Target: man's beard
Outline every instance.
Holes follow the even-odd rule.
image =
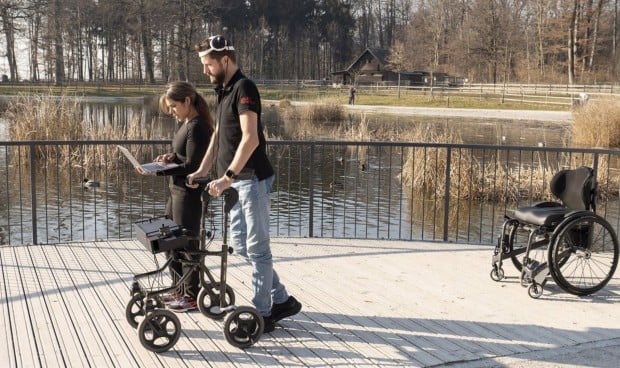
[[[223,69],[222,71],[218,73],[215,75],[211,75],[209,76],[210,80],[213,85],[223,85],[224,83],[225,77],[225,73]]]

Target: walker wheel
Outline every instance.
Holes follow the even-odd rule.
[[[217,282],[213,284],[208,284],[208,287],[201,288],[198,294],[197,299],[198,308],[202,314],[213,319],[221,319],[227,312],[221,310],[220,299],[220,283]],[[229,306],[235,304],[235,297],[234,290],[228,285],[226,285],[225,293],[226,297],[224,302],[224,306]]]
[[[538,299],[543,293],[543,285],[542,285],[535,282],[529,286],[528,290],[528,294],[531,298]]]
[[[141,294],[134,294],[128,303],[126,307],[126,318],[128,322],[133,328],[137,328],[142,317],[144,317],[146,308],[145,307],[145,296]],[[155,308],[163,308],[163,304],[159,300],[155,301],[156,300],[151,299],[151,303],[155,303]]]
[[[138,333],[141,344],[148,350],[157,353],[161,353],[167,351],[175,345],[179,338],[181,333],[181,326],[179,318],[173,312],[163,309],[156,309],[148,314],[140,323],[138,329]]]
[[[494,266],[490,274],[491,279],[497,282],[501,281],[504,277],[504,272],[502,268],[498,268]]]
[[[143,317],[145,313],[144,310],[144,299],[143,295],[139,294],[134,294],[128,303],[126,307],[126,318],[131,327],[137,328],[139,324],[139,320],[136,318]]]
[[[227,341],[235,347],[243,349],[249,347],[258,341],[264,329],[264,321],[262,317],[255,308],[249,307],[239,307],[232,312],[227,318],[224,325],[224,333]]]

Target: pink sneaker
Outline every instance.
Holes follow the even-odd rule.
[[[182,296],[184,295],[177,293],[172,292],[170,293],[162,294],[160,297],[161,302],[165,305],[169,305],[169,304],[177,301],[184,297]]]
[[[179,299],[175,301],[170,302],[167,306],[168,309],[174,312],[180,313],[185,312],[197,310],[197,304],[196,300],[189,296],[184,296]]]

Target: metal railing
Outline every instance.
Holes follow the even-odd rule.
[[[391,142],[292,141],[269,141],[268,150],[277,175],[272,194],[271,228],[273,236],[417,240],[494,244],[505,213],[519,206],[550,198],[548,184],[554,173],[560,169],[584,165],[594,167],[599,181],[600,195],[597,212],[603,216],[618,230],[620,223],[618,192],[620,165],[620,150]],[[165,177],[145,177],[137,174],[116,148],[117,143],[126,146],[140,159],[149,160],[157,154],[168,150],[169,141],[35,141],[29,142],[0,142],[0,244],[52,243],[81,240],[127,239],[134,236],[132,224],[142,219],[163,215],[168,195]],[[85,179],[91,179],[96,185],[86,184]],[[220,216],[214,211],[215,224]]]

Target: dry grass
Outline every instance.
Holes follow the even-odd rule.
[[[80,102],[78,98],[64,96],[58,97],[50,95],[20,95],[9,104],[6,112],[9,123],[9,132],[11,140],[18,141],[41,140],[73,140],[82,139],[85,133],[85,128],[81,118]]]
[[[584,105],[578,107],[574,110],[573,115],[574,119],[572,133],[572,145],[580,147],[615,148],[620,148],[620,99],[616,98],[600,98],[602,99],[590,100]]]
[[[450,158],[450,188],[446,184],[447,149],[434,147],[415,147],[408,150],[402,173],[399,177],[404,183],[407,192],[416,195],[432,193],[433,198],[443,198],[447,195],[461,199],[510,202],[515,203],[525,199],[534,200],[555,200],[549,189],[549,181],[556,172],[565,168],[574,168],[584,164],[591,165],[595,158],[586,155],[578,158],[565,155],[558,157],[542,151],[533,152],[531,159],[522,159],[530,165],[506,165],[505,152],[492,153],[490,158],[487,150],[485,160],[480,159],[481,152],[453,149]],[[414,123],[406,130],[398,130],[385,124],[373,125],[364,113],[358,121],[342,122],[338,124],[322,124],[308,118],[320,115],[281,103],[280,106],[288,106],[278,110],[278,114],[291,139],[317,139],[317,137],[332,137],[356,142],[371,141],[392,141],[443,144],[463,144],[461,137],[448,127],[438,127],[432,123]],[[598,170],[599,196],[604,199],[618,195],[618,179],[604,170]],[[351,147],[358,159],[363,162],[366,158],[368,146]],[[606,157],[599,157],[599,167],[607,167]],[[308,109],[319,110],[318,104]]]
[[[301,120],[319,123],[343,121],[345,116],[344,109],[341,105],[334,102],[324,103],[317,103],[300,107],[293,107],[288,100],[282,100],[279,104],[280,108],[283,109],[282,114],[284,119],[295,120]]]
[[[534,152],[530,164],[512,167],[505,164],[506,158],[499,152],[486,155],[484,160],[480,159],[481,152],[476,153],[470,150],[452,149],[450,160],[449,187],[446,181],[446,170],[448,163],[448,149],[438,147],[415,147],[408,150],[405,163],[400,177],[408,192],[414,194],[431,193],[433,198],[445,198],[446,194],[454,198],[515,203],[525,199],[537,201],[548,200],[557,200],[549,190],[549,182],[555,173],[566,168],[575,168],[595,161],[591,154],[580,157],[571,157],[567,155],[549,157],[545,152]],[[449,132],[439,133],[427,127],[420,126],[401,136],[402,141],[420,142],[440,144],[462,144],[459,136]],[[605,170],[599,170],[597,177],[599,184],[598,190],[599,198],[607,199],[618,195],[619,179]],[[599,157],[599,167],[608,167],[608,157]]]
[[[282,99],[281,101],[280,99],[278,106],[283,109],[289,108],[292,107],[290,100],[286,99]]]
[[[80,98],[73,96],[33,95],[20,95],[9,104],[6,113],[9,124],[9,136],[12,141],[60,141],[146,139],[153,139],[154,131],[141,122],[138,115],[128,125],[125,130],[113,125],[88,124],[83,121]],[[80,168],[87,175],[92,175],[96,168],[107,167],[113,171],[120,161],[110,159],[118,154],[116,147],[112,145],[97,145],[90,147],[86,150],[80,145],[71,146],[67,145],[40,146],[36,154],[36,159],[48,167],[57,167],[61,170]],[[11,158],[27,165],[29,162],[27,150],[15,148]]]

